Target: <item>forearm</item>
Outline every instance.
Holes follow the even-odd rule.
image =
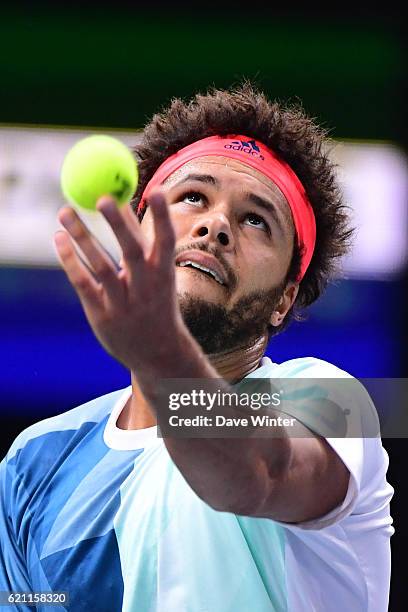
[[[215,509],[235,512],[239,514],[252,514],[270,492],[274,477],[287,462],[289,449],[288,441],[285,437],[255,438],[256,430],[251,426],[248,430],[248,437],[242,438],[233,437],[227,438],[210,437],[188,438],[184,432],[182,437],[164,437],[164,441],[171,457],[189,484],[200,497]],[[190,334],[182,332],[174,335],[175,341],[163,348],[160,357],[155,359],[155,363],[146,363],[135,372],[140,387],[151,408],[155,412],[159,426],[168,431],[169,407],[169,391],[164,378],[181,379],[205,379],[205,391],[211,393],[222,392],[231,393],[232,387],[221,378]],[[227,405],[222,408],[222,415],[227,418],[243,417],[242,413]]]

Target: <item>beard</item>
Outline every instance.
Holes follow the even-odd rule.
[[[246,346],[268,333],[268,328],[271,314],[275,308],[282,294],[283,285],[267,290],[252,292],[242,298],[229,310],[221,305],[208,302],[203,299],[186,294],[179,295],[179,305],[184,322],[192,335],[207,355],[227,351]]]

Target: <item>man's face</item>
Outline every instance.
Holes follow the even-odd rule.
[[[195,159],[187,163],[169,177],[161,187],[168,201],[170,216],[176,233],[176,285],[181,311],[186,325],[207,354],[230,350],[243,346],[265,334],[269,323],[278,324],[272,314],[284,292],[283,283],[291,261],[294,237],[294,228],[289,207],[283,195],[273,182],[256,170],[230,158],[214,156]],[[153,235],[152,217],[148,207],[142,223],[143,232],[149,237]],[[285,299],[288,305],[293,296],[293,292]],[[214,274],[198,268],[206,267]]]

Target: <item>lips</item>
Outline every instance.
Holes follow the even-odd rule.
[[[227,286],[227,276],[223,268],[216,259],[212,256],[197,250],[191,250],[181,253],[176,259],[176,265],[182,267],[190,267],[201,270],[209,275],[221,285]]]

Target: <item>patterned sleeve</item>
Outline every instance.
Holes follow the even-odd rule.
[[[7,463],[7,457],[0,463],[0,591],[32,591],[23,553],[19,545],[19,537],[15,530],[15,522],[18,510],[15,506],[15,500],[19,497],[15,495],[15,491],[19,487]],[[13,606],[14,610],[19,609]]]

